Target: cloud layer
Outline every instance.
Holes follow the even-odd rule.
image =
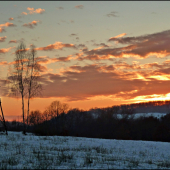
[[[79,60],[103,60],[117,58],[132,58],[130,57],[137,58],[147,58],[152,56],[156,56],[158,58],[166,57],[166,56],[170,55],[170,30],[165,31],[136,37],[122,37],[126,35],[126,33],[123,33],[114,37],[109,38],[108,42],[114,42],[115,44],[111,45],[106,45],[106,44],[94,49],[90,50],[84,49],[83,53],[79,53],[82,55],[79,55]]]
[[[45,47],[40,47],[35,49],[38,50],[47,51],[57,49],[61,49],[65,47],[66,48],[75,48],[75,45],[73,44],[64,44],[61,42],[56,42],[53,44],[48,45]]]

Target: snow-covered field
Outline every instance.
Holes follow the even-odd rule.
[[[32,134],[28,134],[25,136],[20,132],[9,132],[8,136],[4,135],[0,135],[0,169],[78,169],[115,169],[122,169],[129,168],[139,169],[154,168],[152,169],[170,168],[170,143],[166,142],[133,141],[119,140],[98,139],[75,137],[47,136],[35,136]]]

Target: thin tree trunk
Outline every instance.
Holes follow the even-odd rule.
[[[30,101],[29,103],[30,97],[29,95],[28,100],[28,104],[27,117],[27,126],[28,128],[28,124],[29,114],[29,107],[30,103],[29,105]]]
[[[32,73],[33,75],[34,65],[34,52],[32,53],[33,55],[33,64],[31,68],[31,73],[30,80],[29,89],[28,100],[28,104],[27,117],[27,127],[28,125],[29,111],[29,109],[30,104],[29,103],[31,95],[32,84],[33,78]]]
[[[2,116],[4,127],[5,127],[6,135],[8,135],[7,129],[4,117],[2,107],[1,102],[1,98],[0,100],[0,104]]]
[[[24,136],[26,133],[25,129],[25,125],[24,112],[24,97],[22,93],[22,106],[23,118],[23,132]]]

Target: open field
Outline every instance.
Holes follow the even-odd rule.
[[[28,134],[25,136],[20,132],[9,132],[9,136],[2,135],[0,136],[1,140],[0,151],[0,169],[56,169],[75,169],[79,168],[84,169],[91,169],[95,168],[106,169],[120,169],[124,168],[131,169],[141,169],[148,168],[152,169],[170,168],[170,143],[166,142],[137,141],[114,140],[104,139],[98,139],[75,137],[47,136],[35,136],[32,134]]]

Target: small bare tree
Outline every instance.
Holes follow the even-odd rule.
[[[59,101],[53,101],[50,105],[49,107],[48,105],[47,111],[49,114],[51,118],[58,117],[59,115],[60,114],[64,112],[67,112],[69,107],[68,104],[64,103],[62,103]]]
[[[36,111],[31,111],[30,115],[29,116],[29,124],[32,125],[36,125],[42,122],[43,121],[42,117],[42,113],[38,110],[34,110]]]

